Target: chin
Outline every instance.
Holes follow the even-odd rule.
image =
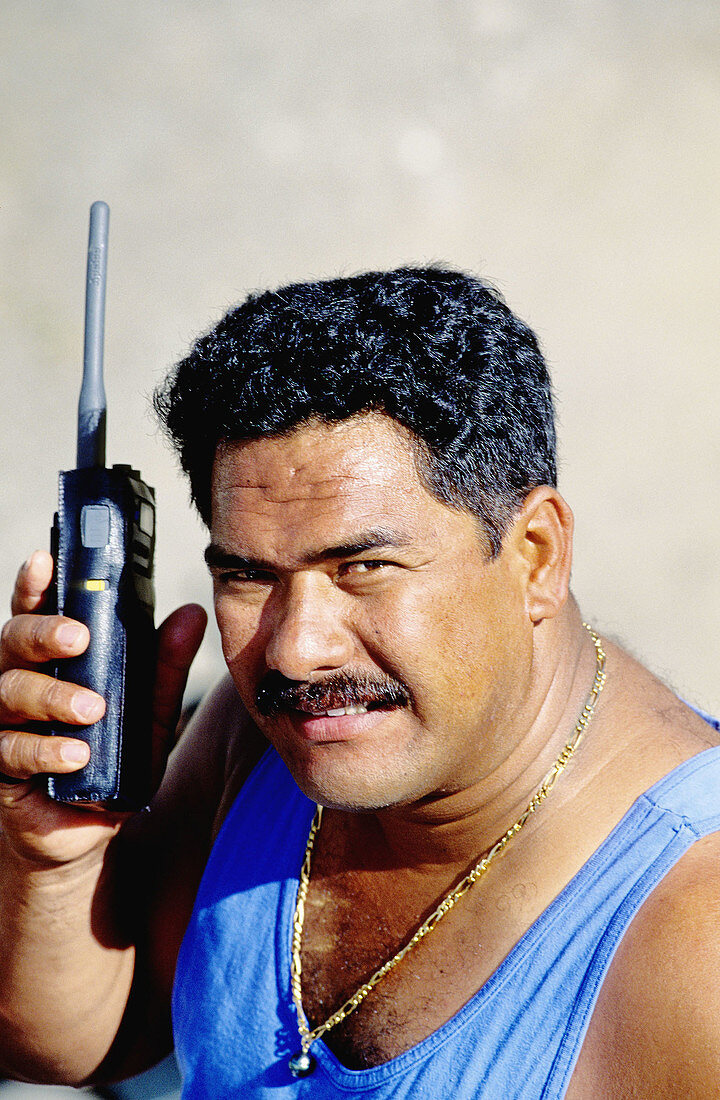
[[[427,793],[416,771],[412,775],[406,761],[383,759],[356,759],[348,758],[354,754],[344,754],[345,760],[337,759],[341,754],[332,751],[337,747],[325,746],[326,751],[317,746],[310,758],[292,758],[278,749],[300,790],[310,799],[326,808],[355,813],[370,813],[415,802]]]

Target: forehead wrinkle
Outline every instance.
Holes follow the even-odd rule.
[[[358,487],[374,491],[380,487],[380,483],[368,477],[352,474],[334,474],[327,477],[311,479],[302,484],[293,483],[296,478],[287,479],[291,482],[286,485],[281,485],[232,479],[218,487],[216,495],[220,496],[234,492],[259,494],[267,501],[274,504],[287,504],[306,501],[331,500],[337,497],[345,497],[350,490]]]
[[[338,497],[342,499],[356,492],[362,495],[365,489],[371,493],[393,486],[405,494],[425,486],[419,477],[412,450],[404,432],[384,415],[371,414],[338,424],[309,423],[286,435],[247,441],[223,440],[217,448],[214,472],[216,493],[258,494],[270,502],[286,504],[305,499]]]

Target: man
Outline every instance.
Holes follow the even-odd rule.
[[[207,553],[229,679],[212,694],[176,747],[150,811],[130,817],[51,804],[33,776],[82,767],[88,750],[74,738],[45,738],[31,722],[97,720],[104,704],[91,693],[47,679],[41,662],[83,651],[88,632],[65,619],[39,614],[52,571],[49,556],[36,552],[20,573],[1,653],[2,893],[0,900],[2,1071],[19,1077],[80,1083],[135,1072],[170,1049],[168,1010],[174,980],[174,1035],[189,1097],[603,1097],[712,1097],[720,1093],[720,882],[720,755],[716,731],[621,650],[587,629],[569,592],[572,514],[555,487],[554,434],[548,376],[534,337],[491,289],[464,274],[414,268],[288,288],[249,299],[195,345],[156,399],[212,538]],[[156,741],[168,742],[186,671],[203,627],[199,610],[186,607],[161,628]]]

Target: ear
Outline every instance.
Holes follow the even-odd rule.
[[[524,581],[526,611],[533,623],[556,616],[568,598],[572,553],[573,517],[571,509],[560,494],[552,486],[538,486],[529,493],[508,535],[508,548],[512,547]]]

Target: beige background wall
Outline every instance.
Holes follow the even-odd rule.
[[[250,288],[410,261],[441,260],[491,277],[539,334],[553,369],[561,420],[561,487],[576,510],[578,531],[574,587],[586,614],[603,629],[617,634],[688,696],[720,712],[718,441],[718,169],[720,165],[720,6],[716,0],[188,0],[126,0],[118,5],[80,0],[4,0],[0,15],[2,425],[0,511],[0,583],[7,591],[17,563],[36,545],[45,545],[55,497],[55,470],[74,463],[74,417],[80,366],[88,206],[99,197],[112,206],[106,363],[110,399],[109,458],[137,462],[160,497],[159,606],[164,613],[182,599],[209,599],[200,553],[205,538],[146,410],[147,393],[189,342]],[[214,640],[199,663],[196,686],[216,675],[218,656]]]

